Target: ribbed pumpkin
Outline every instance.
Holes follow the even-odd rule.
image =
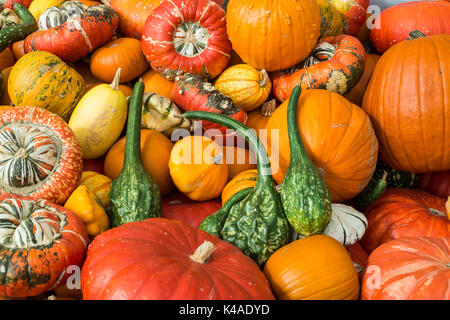
[[[274,292],[277,298],[283,300],[356,300],[359,296],[359,283],[357,274],[351,259],[344,246],[334,239],[325,235],[314,235],[303,239],[297,240],[277,250],[268,260],[264,268],[264,272],[269,281]]]
[[[358,83],[353,88],[350,92],[344,95],[348,100],[357,105],[361,107],[362,103],[365,91],[370,80],[371,76],[378,61],[381,55],[375,54],[366,54],[366,58],[364,67],[364,71]]]
[[[0,170],[0,194],[17,194],[23,196],[29,196],[41,199],[45,199],[57,204],[63,204],[77,185],[82,171],[82,155],[80,146],[74,134],[65,122],[58,116],[42,108],[28,107],[15,107],[0,111],[0,153],[1,157]]]
[[[169,80],[168,80],[159,73],[152,69],[147,70],[142,76],[142,80],[145,86],[145,93],[150,92],[158,94],[172,100],[172,93],[174,82]]]
[[[247,64],[239,64],[228,68],[215,80],[214,86],[218,91],[231,98],[236,105],[242,110],[246,111],[250,111],[262,105],[267,99],[270,93],[272,86],[268,73],[264,70],[259,71]]]
[[[255,187],[257,178],[257,169],[250,169],[252,170],[247,170],[240,173],[233,177],[225,186],[223,190],[221,195],[222,205],[223,205],[235,194],[242,190]]]
[[[247,170],[256,169],[256,160],[254,152],[244,147],[236,146],[223,146],[224,157],[224,161],[228,166],[228,181],[234,177],[238,174]]]
[[[423,174],[417,182],[416,187],[420,189],[430,193],[441,197],[446,198],[450,197],[450,170],[445,171]]]
[[[352,198],[362,191],[371,178],[376,166],[378,150],[378,145],[376,137],[368,116],[364,112],[361,108],[351,103],[339,94],[321,89],[303,90],[298,103],[297,121],[301,137],[307,153],[315,166],[324,177],[332,195],[333,202],[338,202]],[[268,138],[267,143],[267,148],[270,155],[273,174],[276,183],[281,184],[289,165],[290,151],[287,126],[287,101],[278,107],[268,121],[266,126]]]
[[[37,51],[26,54],[18,60],[11,71],[8,81],[8,93],[13,104],[17,106],[31,106],[44,108],[51,112],[55,113],[67,121],[76,105],[85,92],[85,82],[81,75],[56,56],[48,52],[42,51]]]
[[[119,137],[124,127],[127,116],[127,101],[125,95],[118,89],[118,85],[120,77],[120,69],[117,69],[116,76],[111,85],[103,84],[94,87],[86,93],[77,105],[69,121],[69,126],[75,134],[81,146],[84,158],[89,159],[98,158],[106,153]]]
[[[409,33],[416,30],[420,31],[428,36],[443,34],[450,34],[450,3],[447,1],[416,1],[405,3],[399,3],[384,10],[377,18],[379,22],[379,27],[372,29],[370,33],[370,40],[376,51],[381,54],[397,43],[405,40],[409,37]]]
[[[173,147],[173,143],[163,134],[155,130],[141,129],[141,159],[145,169],[150,173],[159,188],[161,196],[168,194],[174,187],[171,177],[170,177],[168,164],[171,151]],[[119,175],[123,166],[126,138],[127,137],[123,137],[113,145],[106,155],[104,167],[105,171],[105,175],[112,179],[116,179]]]
[[[416,39],[403,41],[392,47],[382,55],[377,64],[365,93],[362,107],[370,117],[380,144],[380,157],[386,164],[399,171],[421,173],[450,170],[450,91],[447,86],[450,81],[450,65],[449,61],[450,43],[450,35],[443,34],[429,37],[421,36],[416,33],[411,36]]]
[[[83,171],[81,177],[79,184],[84,185],[91,191],[95,194],[105,208],[109,207],[110,201],[109,195],[112,179],[104,175],[91,171]]]
[[[111,82],[114,78],[115,72],[118,68],[122,69],[120,80],[120,82],[127,82],[132,80],[144,73],[149,66],[141,50],[141,44],[139,40],[132,38],[120,38],[112,41],[94,51],[94,52],[90,58],[90,69],[95,77],[105,82]]]
[[[14,65],[15,61],[15,57],[14,57],[13,53],[9,47],[8,47],[1,52],[0,53],[0,69],[3,70],[10,67]]]
[[[250,0],[246,1],[236,0],[230,0],[227,7],[227,31],[233,47],[242,60],[255,68],[273,71],[288,68],[305,59],[315,44],[319,36],[321,20],[318,4],[315,0],[285,0],[281,1],[265,0]]]
[[[169,166],[170,174],[174,183],[177,188],[191,199],[198,201],[205,201],[219,197],[228,179],[228,166],[225,164],[222,149],[212,140],[203,136],[188,136],[175,143],[170,155]]]

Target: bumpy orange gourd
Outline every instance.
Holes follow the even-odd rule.
[[[152,176],[159,188],[161,196],[168,194],[174,187],[171,177],[170,177],[168,164],[171,151],[173,147],[173,143],[163,134],[155,130],[143,129],[141,131],[141,157],[144,167]],[[113,145],[106,155],[104,166],[105,175],[112,179],[117,178],[122,170],[124,157],[126,137],[123,137]]]
[[[291,67],[306,58],[318,39],[320,31],[321,18],[318,5],[315,0],[285,0],[281,1],[265,0],[230,0],[227,7],[227,32],[232,43],[233,48],[243,61],[256,68],[271,71],[279,70]]]
[[[252,169],[250,170],[244,171],[238,174],[227,183],[224,188],[221,195],[222,205],[224,205],[232,196],[240,191],[248,188],[252,188],[256,185],[257,173],[257,169]]]
[[[450,35],[442,34],[429,37],[421,36],[415,39],[403,41],[393,46],[382,55],[377,64],[365,93],[362,107],[370,117],[380,144],[380,156],[383,161],[396,170],[421,173],[450,170],[450,91],[449,87],[450,79]]]
[[[172,100],[172,93],[174,82],[169,80],[168,80],[159,73],[152,69],[147,70],[142,76],[142,80],[145,86],[144,91],[149,92],[155,93],[165,97]]]
[[[359,280],[351,259],[344,246],[334,239],[325,235],[314,235],[293,242],[277,250],[268,260],[264,268],[264,272],[270,283],[275,294],[278,299],[287,300],[354,300],[358,299],[359,293]]]
[[[83,171],[79,184],[84,185],[91,191],[95,194],[105,208],[109,207],[110,202],[109,193],[112,180],[106,176],[93,171]]]
[[[202,136],[187,136],[176,143],[173,148],[170,157],[169,166],[170,174],[176,187],[192,200],[203,201],[210,200],[219,197],[228,179],[228,167],[225,163],[223,157],[223,153],[219,145],[209,138]]]
[[[239,64],[227,68],[216,80],[214,84],[215,87],[218,91],[231,98],[236,105],[242,110],[246,111],[250,111],[262,105],[267,99],[270,93],[272,86],[268,73],[264,70],[258,70],[247,64]]]
[[[331,193],[334,202],[338,202],[352,198],[362,191],[370,180],[375,169],[378,151],[378,142],[368,116],[361,108],[351,103],[339,94],[321,89],[304,90],[298,102],[297,121],[301,137],[307,153],[326,181]],[[268,138],[266,144],[271,160],[273,176],[277,183],[281,184],[289,164],[290,151],[287,124],[287,100],[277,108],[266,124]]]
[[[132,38],[120,38],[112,41],[94,51],[90,59],[90,69],[95,77],[105,82],[111,82],[114,78],[117,67],[122,69],[120,80],[122,82],[127,82],[132,80],[141,75],[149,66],[141,50],[141,44],[139,40]]]

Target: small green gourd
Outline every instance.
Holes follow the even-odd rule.
[[[226,204],[225,213],[218,214],[223,216],[215,218],[216,227],[211,219],[203,222],[201,227],[211,231],[222,239],[237,246],[241,251],[255,261],[261,267],[275,251],[290,240],[290,228],[282,207],[280,198],[275,188],[272,177],[269,158],[263,145],[254,132],[240,122],[224,115],[200,111],[189,111],[183,114],[185,118],[209,121],[235,130],[237,134],[242,136],[246,139],[256,155],[258,173],[255,187],[244,197],[236,199],[244,193],[238,194],[231,204],[231,198]]]
[[[139,80],[135,85],[130,103],[127,124],[124,165],[118,177],[112,181],[110,193],[110,208],[109,212],[111,225],[114,227],[130,222],[140,221],[148,218],[161,216],[161,200],[159,188],[151,176],[145,169],[142,163],[140,145],[140,128],[144,87],[143,81]]]
[[[15,4],[13,7],[14,11],[23,23],[19,24],[13,25],[0,29],[0,52],[4,50],[11,44],[15,42],[23,40],[24,38],[38,29],[37,24],[33,16],[26,7],[21,4]]]
[[[301,94],[301,86],[296,86],[292,92],[288,104],[287,117],[290,151],[290,161],[289,166],[281,186],[280,194],[283,207],[287,218],[294,230],[302,236],[308,236],[322,233],[330,222],[332,209],[331,202],[331,194],[325,181],[311,161],[307,154],[301,139],[297,123],[297,107],[299,98]]]

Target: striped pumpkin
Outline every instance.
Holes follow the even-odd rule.
[[[15,194],[34,197],[48,200],[57,204],[63,204],[77,185],[82,173],[82,155],[80,146],[72,131],[60,117],[41,108],[27,107],[14,107],[0,112],[0,194]]]
[[[110,191],[110,186],[112,181],[113,180],[106,176],[93,171],[83,171],[81,177],[80,181],[80,185],[84,185],[91,191],[95,194],[105,208],[109,207],[110,201],[109,193]]]
[[[257,169],[253,169],[245,171],[238,174],[226,184],[222,191],[221,197],[222,201],[222,206],[235,194],[245,189],[250,188],[254,188],[256,184],[257,176]]]
[[[13,104],[17,106],[31,106],[44,108],[58,115],[67,121],[76,105],[81,98],[85,91],[85,82],[82,76],[75,70],[70,67],[59,58],[51,53],[42,51],[36,51],[25,55],[17,61],[10,73],[8,80],[8,92]]]
[[[20,298],[35,296],[54,289],[65,282],[70,273],[66,273],[68,266],[80,266],[83,262],[89,240],[87,232],[81,220],[73,213],[46,200],[23,196],[7,195],[0,195],[0,280],[0,295],[5,297]]]

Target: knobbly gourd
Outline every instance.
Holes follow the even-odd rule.
[[[142,109],[142,102],[144,87],[143,81],[139,80],[135,85],[130,103],[128,116],[124,163],[121,171],[118,177],[111,182],[110,201],[110,219],[112,227],[116,227],[125,223],[135,221],[140,221],[152,217],[159,217],[161,214],[161,198],[159,188],[151,176],[145,169],[142,163],[140,145],[140,128]]]
[[[22,22],[21,24],[14,25],[4,28],[0,30],[0,52],[7,48],[11,44],[18,41],[23,40],[27,36],[37,30],[37,24],[34,18],[27,8],[20,4],[14,4],[14,11],[18,16]]]
[[[224,222],[222,227],[218,225],[206,227],[207,222],[202,222],[202,229],[216,228],[222,239],[235,245],[260,265],[264,264],[270,255],[289,240],[290,233],[289,224],[285,216],[279,196],[276,190],[272,179],[269,159],[263,145],[254,132],[237,120],[223,115],[199,111],[190,111],[183,114],[186,118],[210,121],[234,130],[246,139],[256,156],[258,173],[256,184],[253,190],[244,198],[232,205],[226,218],[219,220]]]
[[[281,201],[287,218],[296,232],[304,236],[308,236],[322,233],[329,223],[331,216],[331,196],[327,184],[311,161],[305,149],[298,129],[297,120],[297,105],[302,90],[300,86],[296,86],[291,95],[288,106],[287,119],[289,136],[290,156],[289,166],[281,186]]]

